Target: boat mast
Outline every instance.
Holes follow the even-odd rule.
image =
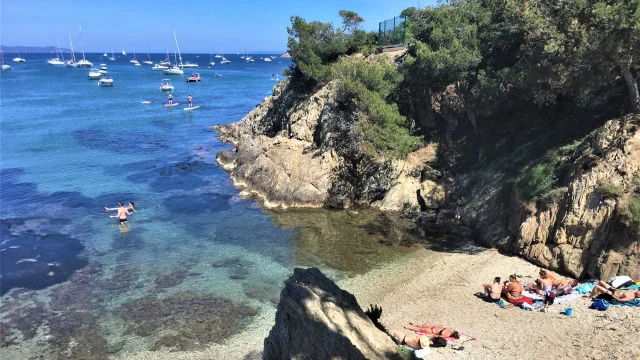
[[[57,36],[56,38],[57,52],[59,53],[61,57],[63,62],[64,62],[64,57],[59,45],[59,43],[57,39]]]
[[[80,43],[83,56],[83,61],[86,61],[85,56],[83,44],[83,40],[82,35],[81,25],[79,25],[80,31],[80,39],[81,43]]]
[[[147,60],[150,60],[150,49],[147,41],[148,55]]]
[[[72,60],[74,64],[76,61],[74,50],[71,37],[69,32],[69,37],[70,43],[72,54]]]
[[[180,52],[178,43],[177,38],[173,24],[172,23],[172,28],[175,41],[179,59],[180,61],[180,65],[182,65],[182,60]]]

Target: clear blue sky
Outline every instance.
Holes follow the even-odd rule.
[[[309,20],[329,21],[339,24],[338,11],[342,9],[356,11],[365,19],[364,28],[368,30],[377,30],[377,22],[397,16],[405,7],[432,4],[436,0],[323,0],[319,1],[301,0],[293,1],[259,0],[250,1],[236,0],[221,1],[191,0],[168,1],[162,0],[93,0],[89,1],[53,0],[1,0],[0,5],[0,44],[7,46],[42,46],[55,45],[56,36],[62,47],[69,47],[68,34],[70,30],[75,47],[79,46],[79,25],[82,25],[85,50],[89,52],[109,52],[112,47],[117,53],[123,49],[132,54],[134,46],[139,53],[146,52],[146,41],[154,52],[163,52],[174,48],[171,30],[171,22],[175,25],[181,52],[215,53],[223,49],[227,53],[262,51],[282,51],[286,49],[287,34],[285,29],[290,23],[290,16],[297,15]]]

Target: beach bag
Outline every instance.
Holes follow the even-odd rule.
[[[596,309],[602,311],[606,310],[610,307],[610,303],[605,300],[601,299],[595,299],[592,303],[590,307],[592,309]]]

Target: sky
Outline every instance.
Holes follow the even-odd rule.
[[[186,53],[233,53],[267,51],[286,51],[287,35],[286,29],[293,14],[311,21],[315,20],[340,24],[338,11],[342,9],[355,11],[366,20],[362,27],[368,30],[377,30],[378,22],[398,16],[401,11],[407,7],[434,4],[436,0],[323,0],[319,1],[303,0],[292,1],[260,0],[247,1],[239,0],[183,0],[177,1],[155,0],[106,0],[100,1],[42,0],[1,0],[0,5],[0,44],[7,46],[55,46],[56,37],[62,47],[69,47],[69,31],[75,48],[79,48],[80,40],[79,24],[81,25],[85,52],[101,52],[120,51],[144,53],[148,42],[151,52],[161,53],[174,50],[174,44],[170,24],[174,24],[181,52]]]

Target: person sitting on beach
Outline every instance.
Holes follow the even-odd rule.
[[[590,299],[596,297],[599,299],[607,300],[608,301],[615,300],[619,302],[627,302],[632,301],[635,299],[640,298],[640,289],[636,290],[618,290],[608,284],[601,281],[597,284],[596,284],[593,290],[589,295],[584,297]]]
[[[558,296],[571,293],[578,285],[578,281],[574,279],[557,279],[557,280],[553,282],[553,288],[554,286],[557,290],[557,294]]]
[[[500,277],[496,277],[495,279],[494,277],[494,282],[491,284],[483,284],[484,291],[486,296],[486,299],[493,302],[497,302],[500,300],[503,288]]]
[[[510,301],[514,300],[518,300],[522,298],[522,289],[523,291],[522,285],[517,279],[516,275],[510,275],[508,284],[506,286],[502,291],[504,296]]]
[[[540,278],[533,282],[528,284],[525,288],[525,290],[534,292],[540,295],[544,295],[549,292],[553,290],[553,280],[546,270],[542,269],[539,271]]]

